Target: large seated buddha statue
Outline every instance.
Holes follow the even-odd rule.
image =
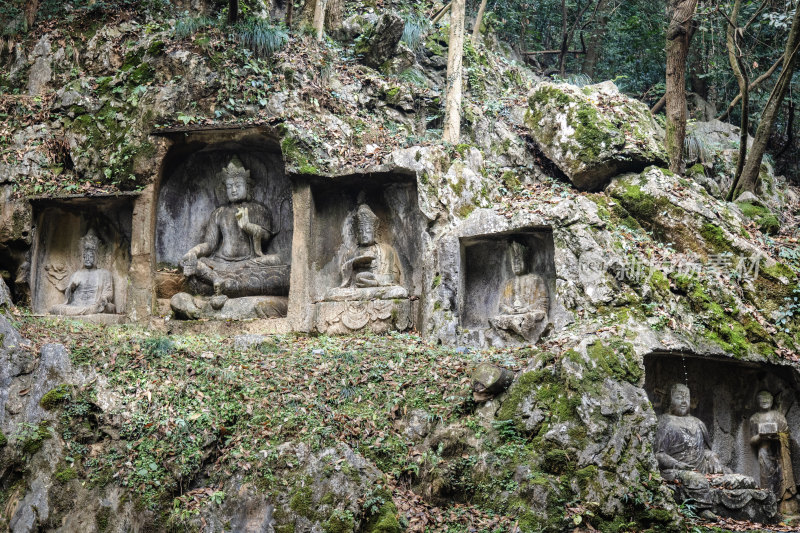
[[[49,310],[51,314],[76,316],[116,312],[114,301],[113,279],[110,271],[102,268],[97,268],[97,250],[99,246],[99,240],[93,230],[89,230],[80,243],[81,247],[83,267],[72,274],[64,292],[65,302],[54,306]]]
[[[249,187],[250,172],[235,156],[222,172],[228,202],[215,209],[208,220],[203,241],[186,252],[181,262],[184,275],[212,288],[214,296],[209,300],[211,307],[217,310],[221,309],[229,298],[260,296],[283,296],[288,293],[289,277],[289,266],[281,263],[279,254],[264,253],[276,233],[272,228],[272,214],[267,206],[251,198]],[[173,297],[171,304],[174,311],[183,318],[195,318],[199,316],[196,308],[204,307],[205,301],[199,302],[185,293],[179,293]]]
[[[712,442],[706,426],[701,420],[689,414],[690,404],[690,392],[688,386],[679,383],[673,385],[670,392],[670,411],[660,416],[656,432],[654,451],[663,479],[671,484],[679,501],[694,500],[696,507],[709,519],[717,515],[756,521],[771,521],[777,512],[775,496],[768,490],[760,489],[753,478],[731,472],[711,449]]]
[[[402,285],[403,274],[396,250],[389,244],[378,241],[379,218],[366,203],[361,202],[352,215],[356,246],[344,253],[340,264],[341,284],[326,291],[322,302],[317,303],[316,326],[319,331],[329,333],[346,333],[367,328],[377,332],[393,329],[405,329],[409,324],[410,303],[408,299],[408,292]]]

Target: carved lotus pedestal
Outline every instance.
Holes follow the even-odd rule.
[[[314,322],[316,330],[325,334],[345,334],[360,331],[369,331],[380,333],[392,330],[402,331],[411,327],[411,303],[404,288],[396,286],[387,287],[357,288],[341,288],[328,290],[325,300],[315,304]]]
[[[238,320],[260,318],[274,318],[286,316],[288,298],[281,296],[253,296],[237,298],[228,298],[224,296],[193,296],[184,292],[173,295],[170,301],[170,306],[177,319],[194,320],[203,318],[227,320]]]

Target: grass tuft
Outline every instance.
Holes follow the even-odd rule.
[[[288,41],[288,33],[284,27],[270,24],[264,21],[257,19],[249,19],[236,24],[233,30],[235,40],[255,54],[258,58],[266,58],[283,48]]]

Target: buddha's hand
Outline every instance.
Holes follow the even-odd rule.
[[[673,469],[682,470],[692,470],[692,467],[688,464],[684,462],[677,460],[676,460],[672,467]]]
[[[247,207],[242,207],[237,209],[235,216],[238,225],[240,229],[245,230],[247,225],[249,225],[249,215]]]
[[[181,262],[183,269],[184,274],[188,276],[192,275],[196,269],[197,263],[197,256],[195,252],[189,251],[182,257]]]

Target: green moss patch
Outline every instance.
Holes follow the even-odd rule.
[[[48,392],[40,399],[39,404],[42,408],[49,411],[55,409],[69,400],[71,393],[71,386],[64,384],[62,384]]]
[[[68,482],[78,477],[77,472],[73,467],[62,466],[62,467],[56,470],[55,475],[56,480],[63,484]]]
[[[734,251],[732,243],[726,236],[723,230],[715,224],[711,223],[705,223],[700,229],[700,233],[704,240],[717,252],[727,252]]]
[[[589,356],[602,370],[604,374],[620,381],[628,381],[632,383],[637,384],[643,376],[643,371],[636,359],[632,345],[620,341],[612,342],[610,346],[598,341],[593,344],[588,346],[587,351]],[[603,376],[593,376],[598,380]]]
[[[768,209],[762,206],[744,202],[736,204],[744,215],[755,222],[761,231],[768,234],[774,234],[778,232],[780,228],[780,222],[776,216]]]

